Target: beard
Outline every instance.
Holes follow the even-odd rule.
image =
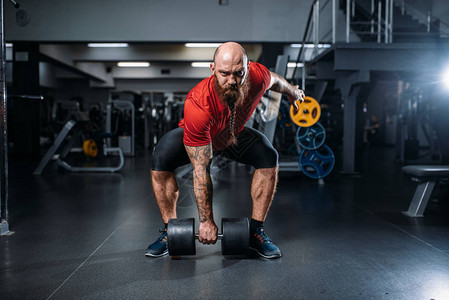
[[[227,140],[225,143],[226,147],[237,144],[237,139],[235,135],[235,125],[236,111],[238,107],[242,105],[249,92],[250,84],[250,79],[248,74],[244,82],[240,86],[237,84],[233,85],[229,85],[224,88],[220,86],[218,80],[214,75],[214,80],[216,91],[219,97],[219,99],[229,107],[231,114],[229,122],[229,130],[230,136],[223,139]]]
[[[250,85],[250,79],[248,74],[244,82],[240,86],[237,84],[233,85],[229,85],[225,87],[221,87],[216,77],[214,75],[214,80],[216,91],[219,97],[219,99],[230,107],[237,107],[243,104],[244,101],[248,94]]]

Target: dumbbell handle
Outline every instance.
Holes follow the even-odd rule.
[[[219,240],[223,239],[223,234],[218,234],[218,239],[221,239]],[[195,239],[199,239],[199,234],[196,234],[194,235]]]

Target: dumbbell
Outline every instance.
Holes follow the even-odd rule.
[[[173,256],[194,255],[196,254],[196,248],[195,239],[198,239],[199,234],[195,234],[195,218],[189,218],[187,219],[170,219],[167,226],[168,248],[169,255]],[[222,233],[217,235],[221,242],[222,255],[244,255],[248,254],[249,248],[249,222],[247,218],[222,218]]]

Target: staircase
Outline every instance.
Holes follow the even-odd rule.
[[[407,43],[411,42],[416,43],[421,43],[438,42],[440,39],[439,24],[438,20],[433,21],[428,28],[427,24],[420,22],[411,15],[406,10],[402,11],[401,7],[393,5],[393,42],[398,43]],[[358,35],[362,42],[378,42],[378,7],[376,2],[374,13],[371,13],[369,8],[365,7],[359,2],[356,1],[351,18],[351,29]],[[383,6],[382,7],[380,33],[380,41],[385,42],[385,11],[384,2],[382,1]]]
[[[437,20],[431,23],[428,29],[426,24],[421,23],[405,11],[403,15],[400,7],[394,5],[393,10],[393,42],[436,42],[440,39],[439,25]]]

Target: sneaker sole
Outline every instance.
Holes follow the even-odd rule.
[[[254,251],[260,256],[264,258],[271,259],[276,258],[280,258],[282,255],[281,254],[277,255],[276,254],[269,256],[265,255],[261,253],[256,249],[251,247],[248,248],[253,251]]]
[[[150,257],[151,257],[155,258],[164,256],[168,255],[168,250],[166,251],[161,254],[156,254],[158,255],[152,254],[147,252],[146,254],[145,252],[145,256]]]

